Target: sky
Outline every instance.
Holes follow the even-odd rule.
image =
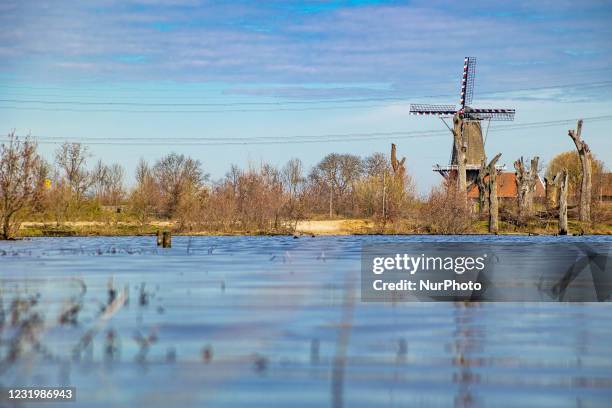
[[[485,123],[487,155],[502,153],[501,161],[511,170],[514,159],[539,155],[544,164],[558,153],[575,148],[567,134],[577,118],[585,118],[583,136],[597,156],[612,167],[612,4],[606,1],[430,1],[368,0],[299,1],[116,0],[58,1],[1,0],[0,5],[0,142],[11,131],[37,138],[42,153],[48,160],[63,140],[87,143],[94,159],[125,166],[131,184],[136,163],[141,156],[151,162],[172,151],[198,158],[213,180],[222,177],[233,162],[243,167],[269,162],[279,166],[296,156],[309,168],[330,152],[364,155],[390,151],[390,143],[395,142],[422,194],[441,180],[431,165],[449,163],[452,137],[440,119],[409,116],[410,103],[458,104],[463,57],[477,57],[473,107],[517,108],[516,121]]]

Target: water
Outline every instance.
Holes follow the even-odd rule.
[[[612,237],[376,237],[173,237],[173,249],[156,249],[154,237],[46,238],[0,243],[0,280],[5,323],[0,330],[0,387],[74,385],[79,407],[192,406],[233,407],[250,406],[415,407],[476,406],[607,407],[612,399],[612,309],[609,304],[504,303],[486,304],[432,303],[361,303],[359,297],[360,250],[362,242],[445,241],[530,241],[534,242],[585,240],[612,243]],[[11,355],[11,340],[19,336],[17,325],[11,325],[10,303],[17,299],[36,301],[19,319],[38,314],[44,323],[36,326],[31,338],[23,338],[18,355]],[[115,291],[113,307],[109,309],[109,279]],[[75,316],[64,312],[76,305],[80,310]],[[123,304],[123,292],[127,286],[130,300]],[[66,406],[64,402],[44,406]]]

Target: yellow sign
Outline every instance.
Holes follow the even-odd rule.
[[[44,182],[44,186],[46,189],[50,189],[52,184],[51,180],[49,179],[45,179]]]

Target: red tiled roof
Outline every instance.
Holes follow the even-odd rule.
[[[497,175],[496,183],[497,185],[497,193],[499,198],[516,198],[517,196],[516,174],[513,172],[502,172]],[[536,183],[535,197],[545,197],[545,189],[543,183],[538,176]],[[468,198],[478,198],[478,188],[474,185],[468,192]]]

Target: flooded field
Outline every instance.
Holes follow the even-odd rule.
[[[612,308],[611,304],[501,303],[475,304],[451,303],[361,303],[360,298],[360,250],[363,242],[445,241],[531,241],[535,245],[559,237],[416,237],[174,237],[172,249],[157,249],[154,237],[86,238],[46,238],[0,243],[0,388],[67,385],[76,387],[76,407],[173,407],[238,407],[245,406],[418,407],[475,406],[608,407],[612,398]],[[581,240],[612,243],[612,237],[566,237],[562,241]],[[72,406],[68,403],[45,403],[45,406]]]

